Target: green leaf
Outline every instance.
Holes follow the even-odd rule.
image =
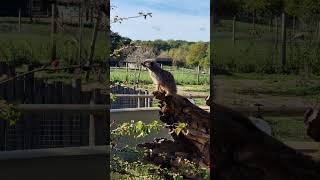
[[[186,125],[185,123],[181,123],[179,122],[178,126],[175,130],[175,132],[178,136],[182,130],[185,129]]]
[[[176,135],[179,135],[182,130],[181,128],[176,128],[175,131]]]
[[[136,124],[136,127],[137,131],[141,131],[143,129],[144,125],[142,121],[138,121]]]

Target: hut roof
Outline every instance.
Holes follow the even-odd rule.
[[[153,60],[157,62],[171,62],[174,60],[171,58],[164,58],[156,57],[158,58],[154,58],[144,59],[147,60]],[[135,63],[138,61],[136,59],[132,58],[128,58],[126,59],[122,62],[129,63]]]

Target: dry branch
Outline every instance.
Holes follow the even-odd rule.
[[[0,81],[0,85],[1,84],[11,81],[20,77],[22,77],[36,72],[47,71],[58,71],[71,69],[84,68],[86,70],[87,68],[100,67],[102,66],[100,65],[92,65],[88,66],[80,65],[73,65],[65,67],[59,68],[48,68],[48,65],[46,65],[40,68],[37,68],[30,71],[25,72],[12,77],[8,78],[4,80]]]

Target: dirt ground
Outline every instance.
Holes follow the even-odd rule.
[[[317,100],[315,96],[317,94],[307,94],[308,88],[298,86],[299,82],[295,79],[281,80],[272,80],[244,79],[230,79],[216,78],[215,83],[215,92],[216,100],[218,103],[230,106],[253,106],[253,104],[258,103],[262,104],[265,106],[299,106],[297,107],[306,106],[310,106],[314,105]],[[320,83],[318,80],[313,80],[311,87],[316,88],[316,84]],[[304,90],[306,95],[300,95],[304,93]]]

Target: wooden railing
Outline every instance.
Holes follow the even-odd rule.
[[[141,107],[140,105],[141,101],[145,101],[145,105],[146,104],[148,105],[144,107],[151,107],[151,103],[150,102],[152,98],[153,100],[154,96],[150,94],[112,94],[114,97],[119,98],[128,98],[137,99],[137,104],[136,108],[140,108]],[[190,98],[194,99],[201,98],[205,99],[208,96],[202,95],[191,95],[189,96],[185,96],[186,98]]]
[[[232,108],[239,112],[241,112],[248,115],[256,114],[258,113],[263,116],[276,116],[280,117],[297,116],[303,116],[306,111],[309,108],[306,106],[298,106],[294,107],[280,106],[263,106],[261,107],[230,107]]]

